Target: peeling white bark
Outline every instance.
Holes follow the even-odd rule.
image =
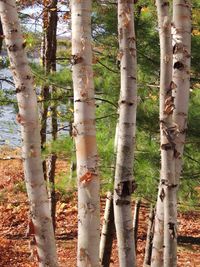
[[[41,148],[40,130],[36,96],[33,84],[33,78],[28,63],[27,57],[24,48],[25,44],[24,44],[20,27],[15,1],[11,0],[0,1],[0,14],[7,48],[10,61],[10,68],[12,71],[16,89],[19,111],[17,116],[17,120],[21,125],[23,145],[22,150],[22,155],[24,162],[25,178],[28,196],[30,201],[31,217],[34,227],[35,236],[40,267],[49,266],[54,267],[58,267],[57,260],[56,249],[53,229],[46,186],[44,181],[41,157]]]
[[[182,158],[187,128],[188,106],[189,101],[190,83],[190,76],[191,54],[191,0],[174,0],[173,7],[173,41],[174,39],[173,48],[173,81],[176,86],[174,92],[175,102],[174,100],[175,108],[173,115],[173,119],[176,124],[179,133],[176,137],[175,141],[177,150],[180,156],[176,158],[176,178],[179,182],[180,175],[182,170]]]
[[[169,1],[165,0],[157,0],[156,3],[157,8],[159,29],[160,47],[160,132],[161,154],[161,162],[160,181],[156,209],[155,220],[155,224],[153,244],[151,264],[152,267],[163,267],[163,250],[165,241],[164,238],[166,227],[168,232],[168,223],[169,219],[168,216],[170,213],[169,204],[173,204],[173,199],[172,197],[174,188],[172,184],[174,185],[174,133],[176,129],[173,127],[172,116],[174,108],[174,100],[172,96],[173,85],[172,80],[172,47],[171,24],[171,19],[169,9]]]
[[[117,145],[116,169],[115,174],[114,199],[114,205],[115,223],[117,235],[119,257],[120,267],[132,267],[136,266],[135,245],[132,221],[131,199],[131,195],[134,191],[135,185],[133,178],[133,164],[135,140],[136,122],[137,91],[136,80],[136,51],[135,38],[134,23],[133,0],[126,0],[128,1],[118,0],[118,21],[119,43],[119,51],[118,58],[121,64],[121,87],[119,105],[119,127]]]
[[[96,267],[100,265],[99,258],[100,225],[99,180],[97,166],[97,161],[98,161],[96,140],[95,119],[95,112],[94,89],[93,79],[92,60],[91,37],[91,0],[80,1],[72,0],[71,2],[72,14],[72,62],[74,94],[74,118],[73,135],[75,139],[76,147],[77,164],[78,186],[78,257],[77,261],[78,267]]]
[[[162,88],[168,89],[168,93],[165,98],[160,94],[161,134],[161,184],[159,190],[159,194],[161,198],[158,197],[157,205],[156,220],[153,255],[152,260],[152,266],[177,267],[177,193],[180,175],[182,170],[182,158],[187,124],[188,102],[189,98],[190,74],[191,35],[191,5],[190,1],[180,0],[173,0],[173,22],[172,27],[173,33],[173,64],[171,69],[173,70],[173,78],[171,79],[170,65],[167,73],[164,63],[162,66],[162,59],[168,59],[171,65],[171,56],[167,57],[166,46],[171,49],[172,43],[171,39],[162,39],[161,33],[165,31],[160,31],[160,39],[164,41],[161,43],[161,92]],[[168,20],[168,15],[163,11],[167,9],[169,15],[168,1],[157,1],[159,20],[159,24],[164,26]],[[164,243],[163,240],[163,217],[164,219]],[[170,27],[165,27],[169,29],[168,32],[171,37]],[[162,81],[168,82],[168,88]],[[162,251],[162,243],[164,248],[164,255]],[[162,48],[166,53],[162,55]],[[171,85],[169,84],[172,79]]]
[[[189,100],[190,78],[191,45],[191,0],[173,0],[173,23],[172,27],[173,33],[173,80],[174,88],[173,92],[175,108],[173,112],[173,119],[174,127],[176,130],[176,134],[174,134],[174,142],[175,146],[174,153],[174,177],[168,187],[170,192],[170,194],[167,208],[169,209],[165,211],[165,238],[164,247],[165,245],[164,254],[164,267],[177,267],[177,194],[180,176],[182,169],[182,157],[186,135]]]

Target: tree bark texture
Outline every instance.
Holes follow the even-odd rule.
[[[174,209],[170,209],[170,205],[173,205],[173,194],[175,189],[174,182],[174,162],[175,152],[174,137],[176,133],[176,128],[172,121],[172,115],[174,108],[174,99],[172,95],[172,90],[174,89],[174,85],[172,81],[172,47],[171,24],[171,19],[169,9],[169,1],[163,0],[157,0],[156,2],[157,8],[159,29],[160,47],[160,132],[161,154],[161,161],[160,182],[158,195],[156,209],[154,238],[153,242],[152,261],[151,266],[155,267],[159,267],[163,266],[163,249],[165,246],[167,236],[169,218],[170,214],[174,212]]]
[[[17,120],[21,125],[23,145],[22,150],[22,156],[24,161],[25,179],[31,210],[31,218],[34,226],[35,236],[40,267],[49,266],[53,267],[58,266],[57,261],[56,248],[52,223],[47,192],[43,174],[41,156],[41,143],[39,127],[39,121],[36,95],[33,86],[33,78],[28,63],[27,57],[24,48],[24,44],[20,27],[15,1],[11,0],[6,0],[0,3],[0,14],[7,48],[14,80],[16,89],[19,111],[17,115]]]
[[[57,0],[51,0],[50,2],[44,3],[43,27],[44,29],[43,52],[42,58],[43,60],[43,65],[46,75],[47,75],[56,71],[56,60],[57,40],[56,36],[57,30],[57,22],[58,18],[57,13]],[[46,142],[47,120],[47,116],[50,105],[51,117],[52,138],[54,142],[57,138],[57,132],[58,128],[57,117],[57,107],[55,102],[53,100],[49,105],[49,98],[54,99],[55,90],[54,86],[44,85],[41,91],[42,97],[44,101],[41,108],[41,125],[42,123],[41,132],[41,141],[42,149],[46,148],[45,147]],[[43,161],[43,166],[44,176],[48,181],[50,185],[49,190],[50,202],[50,206],[53,223],[54,229],[55,232],[56,220],[55,216],[56,214],[56,203],[55,180],[55,170],[57,155],[54,153],[50,155],[49,160],[48,169],[46,165],[46,160]]]
[[[3,40],[3,30],[1,20],[0,21],[0,54],[2,50]]]
[[[173,25],[172,30],[174,43],[173,44],[173,81],[175,85],[174,95],[175,99],[174,101],[175,107],[173,114],[173,119],[175,124],[178,129],[178,133],[176,136],[175,141],[177,153],[175,168],[175,172],[177,183],[179,183],[179,179],[181,174],[182,168],[182,158],[186,135],[187,127],[188,108],[190,87],[190,76],[191,54],[191,0],[174,0],[173,5]]]
[[[110,265],[110,261],[112,249],[112,245],[115,232],[114,216],[113,203],[113,194],[110,192],[108,192],[107,195],[105,211],[104,216],[104,221],[101,235],[100,248],[100,256],[101,266],[104,267],[109,267]]]
[[[45,2],[44,7],[43,23],[44,33],[43,42],[42,46],[43,46],[42,52],[43,54],[42,56],[43,64],[45,71],[46,75],[53,71],[56,71],[56,57],[57,41],[56,37],[57,27],[57,19],[58,21],[57,12],[57,0],[53,0],[47,5]],[[41,95],[42,97],[45,101],[42,102],[41,113],[41,119],[42,123],[41,130],[41,140],[42,148],[46,147],[45,146],[46,140],[47,117],[47,116],[49,105],[49,100],[51,95],[50,92],[49,87],[48,85],[44,85],[41,91]]]
[[[154,208],[155,207],[151,206],[149,217],[148,227],[147,234],[145,250],[145,254],[143,267],[147,267],[151,266],[152,249],[153,243],[154,229],[154,225],[155,215]]]
[[[136,120],[137,93],[136,78],[136,51],[135,38],[134,23],[133,0],[126,1],[120,0],[118,3],[118,22],[119,44],[119,51],[118,58],[121,64],[121,87],[119,105],[119,129],[118,134],[115,178],[114,193],[114,209],[115,223],[117,235],[119,259],[120,267],[132,267],[136,266],[135,246],[132,215],[131,200],[131,195],[135,189],[135,183],[133,177],[133,164],[135,140]]]
[[[56,226],[56,204],[57,200],[56,198],[55,181],[55,175],[56,165],[57,155],[53,153],[49,156],[48,163],[48,170],[47,174],[49,185],[49,192],[50,204],[50,208],[52,220],[54,230],[55,232]]]
[[[173,33],[173,83],[174,91],[173,89],[174,105],[173,117],[174,129],[173,133],[174,139],[174,175],[173,180],[168,180],[168,190],[166,196],[165,218],[164,255],[164,267],[177,267],[177,194],[180,176],[182,169],[182,159],[185,140],[187,127],[188,105],[189,100],[190,78],[191,43],[191,2],[186,0],[174,0],[173,5],[173,23],[172,27]]]
[[[77,163],[78,189],[78,254],[77,263],[78,267],[95,267],[100,266],[99,257],[100,225],[100,209],[99,186],[99,177],[97,167],[98,160],[96,139],[95,118],[95,106],[92,61],[91,34],[91,0],[79,1],[71,0],[72,20],[72,65],[74,96],[74,116],[73,135],[75,139]]]
[[[134,212],[133,223],[134,236],[135,244],[135,249],[137,255],[137,238],[138,232],[139,218],[139,214],[141,202],[140,198],[139,200],[136,201],[135,204]]]

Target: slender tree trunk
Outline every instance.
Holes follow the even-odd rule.
[[[56,63],[57,41],[57,23],[58,19],[57,10],[57,0],[52,0],[49,11],[49,29],[47,32],[48,37],[50,45],[51,45],[50,60],[50,71],[51,73],[56,72]],[[49,173],[48,180],[51,186],[50,187],[50,207],[52,218],[54,229],[55,232],[56,226],[56,204],[57,200],[56,198],[55,181],[55,177],[56,163],[57,157],[56,153],[52,153],[50,156],[50,160],[51,164],[49,165],[48,172]],[[51,111],[52,138],[54,142],[57,138],[58,127],[57,112],[57,105],[55,101],[51,101],[50,109]],[[51,97],[53,100],[55,93],[56,95],[56,88],[53,86],[51,86]]]
[[[100,256],[101,266],[105,267],[109,267],[112,250],[112,245],[115,232],[114,210],[113,203],[113,194],[111,191],[107,193],[106,208],[105,206],[104,217],[104,223],[102,229],[100,244]],[[116,126],[114,145],[114,164],[113,175],[111,179],[111,182],[113,185],[115,173],[116,157],[118,142],[118,129],[119,127],[118,122]]]
[[[137,255],[137,237],[138,233],[139,217],[139,213],[141,202],[140,198],[139,200],[136,201],[135,204],[134,212],[133,223],[134,236],[135,242],[135,249]]]
[[[56,59],[57,41],[56,37],[57,29],[57,19],[58,21],[57,12],[57,0],[53,0],[47,5],[45,1],[44,8],[43,25],[44,31],[43,50],[42,48],[43,53],[42,57],[43,61],[43,66],[45,70],[46,75],[47,75],[56,71]],[[55,94],[55,90],[54,86],[45,85],[42,89],[42,98],[45,100],[42,105],[41,112],[41,125],[42,123],[41,132],[41,141],[42,149],[44,149],[46,142],[47,120],[47,114],[50,106],[51,113],[52,135],[52,139],[55,141],[57,138],[58,123],[57,122],[57,107],[55,102],[52,100],[50,105],[48,99],[52,98],[53,100]],[[50,187],[49,186],[50,205],[51,213],[53,222],[54,230],[55,232],[56,220],[55,216],[56,212],[56,203],[55,180],[55,170],[57,155],[54,153],[49,156],[48,162],[48,169],[46,165],[46,160],[43,161],[43,167],[44,175],[45,179],[49,181]]]
[[[110,261],[112,249],[112,245],[115,232],[114,216],[113,203],[113,194],[110,192],[108,192],[107,195],[105,211],[104,216],[104,221],[101,235],[100,248],[100,258],[101,266],[104,267],[109,267],[110,265]]]
[[[158,0],[156,1],[158,16],[160,44],[160,132],[161,154],[161,163],[160,182],[158,195],[156,209],[154,237],[153,241],[152,260],[151,267],[162,267],[163,263],[164,231],[165,233],[167,224],[166,222],[167,218],[171,211],[169,209],[169,203],[171,203],[174,189],[171,185],[174,184],[174,149],[175,149],[173,140],[176,129],[172,122],[172,115],[174,108],[172,93],[173,88],[172,77],[172,48],[171,25],[171,20],[169,10],[169,2],[165,0]],[[164,225],[164,220],[165,222],[165,228]]]
[[[173,81],[176,86],[176,90],[174,90],[174,95],[175,99],[174,103],[175,105],[175,109],[173,113],[173,119],[177,126],[179,134],[175,137],[176,148],[179,155],[176,159],[175,172],[176,170],[176,178],[178,182],[181,174],[182,168],[182,158],[185,140],[187,127],[188,108],[190,87],[190,76],[191,54],[191,0],[174,0],[173,5],[173,38],[174,42],[173,45]]]
[[[53,0],[49,3],[44,3],[43,20],[43,25],[44,33],[42,45],[42,50],[43,54],[42,56],[43,66],[45,70],[46,75],[52,72],[56,71],[56,57],[57,41],[56,37],[57,27],[57,0]],[[49,86],[45,84],[41,90],[41,96],[43,100],[41,108],[41,145],[42,149],[45,149],[46,140],[47,122],[47,117],[49,106],[49,99],[53,94],[54,88],[51,93]],[[53,132],[52,136],[54,136],[57,128],[57,122],[56,107],[54,103],[51,106],[52,114],[53,112],[52,119],[52,124]],[[43,168],[45,180],[47,180],[47,174],[46,159],[43,162]],[[53,114],[56,118],[53,120]]]
[[[48,85],[44,84],[41,88],[41,97],[43,101],[41,104],[41,109],[40,113],[41,117],[41,127],[40,131],[41,139],[41,145],[42,153],[45,149],[47,135],[47,119],[49,104],[50,94]],[[45,1],[44,0],[43,9],[43,32],[41,48],[42,65],[44,69],[46,76],[48,73],[48,69],[50,70],[50,66],[48,67],[47,68],[46,62],[47,64],[46,56],[48,55],[47,50],[47,45],[50,49],[50,43],[48,43],[47,37],[47,33],[46,33],[48,26],[48,14],[47,5]],[[43,168],[44,178],[46,182],[47,180],[47,168],[46,159],[44,159],[42,163],[43,164]]]
[[[45,149],[46,139],[47,121],[47,116],[49,104],[50,95],[49,91],[49,87],[48,85],[44,85],[42,88],[41,93],[42,101],[43,99],[41,110],[41,131],[40,129],[41,135],[41,145],[42,149]],[[45,170],[44,175],[46,171],[46,166],[45,168]]]
[[[49,158],[48,161],[48,170],[47,175],[49,184],[49,188],[50,204],[50,208],[52,219],[54,231],[55,231],[56,227],[56,204],[57,200],[56,199],[55,182],[55,177],[56,163],[57,155],[53,153],[52,153]]]
[[[51,217],[49,209],[48,197],[44,180],[41,159],[41,141],[40,137],[39,124],[36,95],[33,86],[33,80],[24,48],[24,44],[18,18],[17,9],[14,0],[6,0],[0,3],[0,12],[6,44],[16,87],[19,112],[17,116],[17,120],[21,125],[23,143],[22,152],[24,163],[26,185],[31,208],[31,217],[35,231],[35,235],[40,267],[49,266],[53,267],[58,266],[57,261],[56,249],[53,229]]]
[[[155,217],[154,208],[152,204],[150,211],[149,218],[149,220],[147,234],[146,242],[145,253],[144,262],[143,267],[147,267],[151,266],[152,247],[153,245],[154,228],[154,221]]]
[[[133,162],[135,141],[137,96],[136,79],[136,53],[133,10],[133,0],[126,1],[120,0],[118,2],[119,50],[120,49],[118,57],[121,64],[121,88],[119,104],[119,125],[118,142],[116,164],[114,194],[114,209],[115,223],[117,235],[119,257],[120,267],[132,267],[136,266],[135,246],[132,215],[131,196],[135,189],[135,183],[133,179]]]
[[[95,110],[94,89],[92,63],[91,32],[91,0],[80,1],[72,0],[71,2],[72,14],[72,62],[74,97],[74,118],[73,135],[75,138],[76,147],[77,165],[78,187],[78,250],[77,267],[95,267],[99,266],[99,252],[100,230],[100,210],[99,187],[99,179],[97,167],[98,158],[97,153],[95,121]]]
[[[70,166],[70,172],[69,179],[72,181],[76,176],[76,160],[74,153],[76,151],[75,146],[75,142],[73,139],[73,143],[72,152]],[[69,123],[69,136],[72,137],[73,137],[73,119],[71,118],[68,123]],[[73,107],[73,98],[68,98],[68,103],[69,107]]]
[[[164,232],[164,214],[163,195],[163,189],[161,185],[160,183],[159,187],[161,188],[159,188],[156,206],[155,222],[154,227],[154,234],[152,247],[151,266],[154,267],[159,266],[157,267],[162,267],[163,265],[163,260]]]
[[[191,2],[183,0],[174,0],[173,5],[173,55],[173,82],[175,89],[172,95],[175,97],[174,102],[175,108],[173,112],[174,132],[174,172],[173,179],[168,181],[168,190],[166,193],[165,219],[164,252],[164,267],[177,267],[177,193],[182,167],[182,159],[187,127],[188,105],[189,100],[190,78],[191,41]]]
[[[1,20],[0,21],[0,54],[2,50],[3,40],[3,30]]]

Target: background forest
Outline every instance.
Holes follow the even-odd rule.
[[[72,197],[72,204],[76,193],[76,165],[75,146],[72,131],[73,115],[74,111],[73,102],[72,67],[73,63],[71,59],[71,15],[68,1],[40,1],[35,2],[19,1],[18,6],[28,57],[35,82],[41,123],[42,152],[44,171],[46,175],[50,177],[48,186],[51,197],[58,201],[57,208],[59,217],[62,207],[59,200],[65,201]],[[139,199],[149,207],[152,203],[155,206],[160,175],[160,143],[159,120],[159,90],[160,68],[160,52],[157,13],[154,1],[143,1],[137,0],[134,7],[137,56],[137,84],[138,88],[137,125],[134,170],[134,175],[137,185],[133,196],[134,200]],[[120,88],[120,65],[118,51],[117,6],[115,1],[98,1],[93,1],[92,18],[92,39],[96,116],[97,141],[99,158],[99,168],[101,184],[101,190],[103,197],[108,190],[113,190],[113,175],[115,160],[114,146],[116,126],[118,118],[118,103]],[[181,175],[178,204],[180,211],[192,211],[199,212],[200,150],[200,142],[199,138],[200,128],[200,56],[199,52],[200,42],[200,4],[199,0],[194,0],[192,10],[192,52],[190,97],[188,127],[183,159],[183,171]],[[1,82],[0,99],[0,140],[2,159],[2,165],[7,156],[4,152],[12,148],[15,152],[20,146],[19,128],[13,120],[18,112],[17,102],[15,96],[13,80],[7,70],[9,62],[3,42],[2,47],[0,78]],[[53,159],[62,166],[61,161],[67,159],[67,167],[56,172],[52,164]],[[16,191],[25,192],[25,183],[20,180],[15,186]],[[6,198],[6,191],[4,187],[0,193],[0,201],[4,202]],[[51,18],[55,15],[58,19],[58,24],[51,24]],[[48,41],[53,46],[52,51],[48,52]],[[53,170],[52,172],[47,171],[50,165]],[[55,56],[48,57],[48,53]],[[194,266],[192,265],[179,265],[183,266]]]

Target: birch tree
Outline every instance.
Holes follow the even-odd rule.
[[[176,86],[176,90],[174,90],[174,99],[175,109],[173,113],[173,119],[176,124],[178,128],[178,134],[175,139],[176,149],[179,155],[176,159],[175,172],[177,181],[178,183],[181,174],[182,168],[182,158],[186,135],[189,100],[190,84],[190,76],[191,54],[191,0],[174,0],[173,5],[173,41],[174,39],[173,48],[173,81]]]
[[[169,199],[165,208],[165,215],[164,254],[164,267],[177,267],[177,194],[182,167],[182,159],[187,127],[188,105],[189,100],[190,78],[191,43],[191,4],[190,0],[173,0],[173,23],[172,27],[173,33],[173,81],[174,89],[173,93],[174,99],[173,121],[174,125],[174,175],[173,180],[169,180],[168,189]]]
[[[99,266],[99,252],[100,230],[99,191],[99,180],[97,166],[97,161],[98,161],[96,140],[95,119],[95,112],[94,89],[93,79],[92,60],[91,37],[91,0],[80,1],[72,0],[71,2],[72,20],[72,66],[73,76],[74,98],[74,116],[73,135],[75,139],[77,163],[78,189],[78,254],[77,265],[80,267],[95,267]]]
[[[114,190],[114,214],[117,237],[120,267],[125,267],[136,266],[135,245],[133,227],[131,203],[131,195],[134,191],[135,187],[135,183],[133,179],[133,154],[135,142],[136,118],[137,95],[136,78],[136,49],[135,42],[134,19],[133,7],[134,1],[132,0],[125,1],[119,0],[118,3],[118,23],[119,45],[119,50],[118,59],[120,60],[121,76],[121,87],[119,105],[119,120],[118,143],[116,161],[115,181]]]
[[[156,221],[157,229],[159,229],[159,223],[162,222],[164,209],[164,242],[163,241],[163,231],[157,231],[160,235],[154,236],[154,247],[152,261],[152,266],[177,267],[177,193],[182,167],[182,158],[187,124],[188,102],[189,98],[190,74],[191,34],[191,14],[190,7],[191,5],[189,1],[184,1],[174,0],[173,5],[173,21],[172,25],[173,35],[173,64],[171,69],[173,70],[173,76],[168,92],[167,98],[163,99],[164,103],[165,118],[161,120],[161,160],[161,166],[161,179],[160,194],[157,203],[157,215],[161,210],[161,220]],[[161,17],[159,12],[167,8],[168,9],[169,4],[166,4],[166,1],[157,1],[159,19],[164,23],[166,19],[167,22],[166,16]],[[164,69],[162,70],[162,62],[161,64],[161,84],[162,82],[162,72],[164,73]],[[158,239],[160,245],[156,248],[155,244]],[[167,40],[164,40],[164,47],[167,47]],[[172,40],[170,40],[168,48],[172,46]],[[164,248],[164,255],[162,255],[162,243]],[[162,106],[162,96],[160,96],[161,102],[161,108]],[[170,69],[167,73],[171,75]],[[162,107],[159,113],[162,114]],[[160,203],[164,201],[164,206]],[[165,73],[165,78],[168,76]],[[163,225],[160,224],[163,230]],[[161,60],[163,58],[161,54]]]
[[[27,57],[24,50],[25,44],[22,37],[15,1],[11,0],[5,0],[0,3],[0,14],[8,53],[10,61],[10,68],[13,74],[16,89],[19,111],[17,115],[17,120],[21,126],[23,146],[22,149],[22,156],[24,163],[24,168],[27,191],[30,203],[31,215],[32,222],[34,226],[34,231],[36,242],[39,264],[40,267],[49,266],[53,267],[58,266],[57,261],[56,249],[53,229],[50,211],[49,210],[49,203],[43,173],[41,157],[41,145],[39,120],[38,116],[36,95],[33,86],[33,78],[28,63]]]
[[[163,0],[157,0],[156,2],[157,8],[159,29],[160,49],[160,132],[161,154],[161,163],[160,182],[156,208],[155,221],[154,237],[153,242],[152,257],[151,266],[154,267],[163,266],[163,257],[164,235],[164,201],[165,203],[165,208],[168,208],[169,197],[171,199],[170,192],[174,188],[170,186],[174,179],[174,129],[172,121],[172,115],[174,108],[173,98],[172,93],[173,88],[172,75],[172,47],[171,24],[171,20],[169,10],[169,1]]]

